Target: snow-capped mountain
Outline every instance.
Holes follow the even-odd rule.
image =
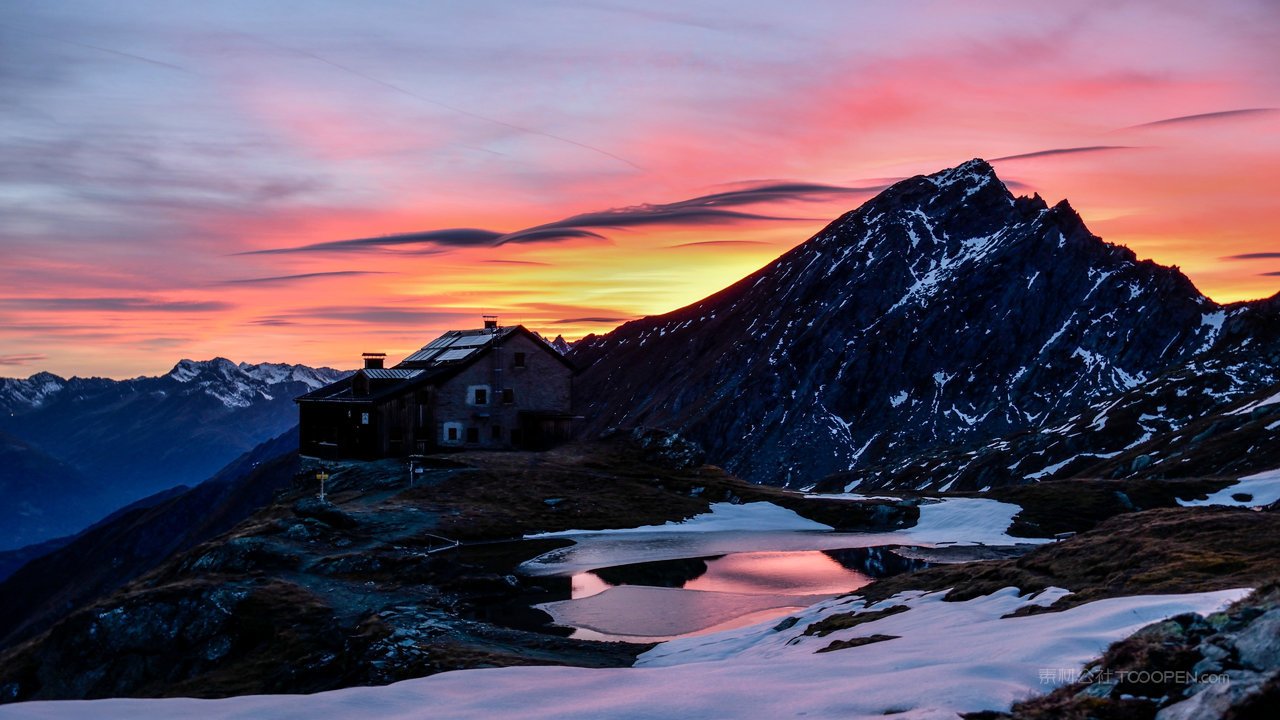
[[[79,472],[103,490],[95,515],[100,516],[135,499],[170,487],[201,482],[240,454],[292,427],[298,420],[293,398],[344,376],[344,371],[285,364],[237,364],[221,357],[206,361],[181,360],[166,375],[120,380],[74,377],[67,379],[45,372],[23,379],[0,379],[0,432],[9,433]],[[46,538],[33,536],[26,539],[35,543]]]
[[[316,369],[301,365],[270,363],[253,364],[245,363],[236,364],[223,357],[207,361],[182,360],[165,376],[192,387],[198,387],[207,394],[218,399],[229,408],[247,408],[258,398],[273,400],[273,386],[291,386],[299,384],[313,390],[333,382],[347,374],[328,368]]]
[[[665,315],[630,322],[603,336],[589,336],[575,346],[570,358],[586,369],[574,387],[593,431],[613,425],[660,424],[702,441],[713,460],[751,479],[772,484],[808,484],[832,473],[905,463],[923,451],[966,446],[1028,429],[1050,427],[1104,399],[1139,389],[1163,372],[1221,347],[1225,329],[1260,311],[1257,306],[1222,307],[1203,296],[1179,270],[1136,259],[1134,252],[1094,237],[1066,200],[1050,208],[1039,196],[1014,198],[986,162],[975,160],[949,170],[900,182],[744,280],[700,302]]]

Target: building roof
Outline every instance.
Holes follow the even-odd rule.
[[[420,368],[435,367],[441,364],[465,360],[492,345],[495,341],[506,337],[523,326],[473,330],[448,331],[402,361],[395,368]]]
[[[540,340],[548,352],[572,370],[573,366],[553,348],[538,336],[522,326],[448,331],[409,356],[392,368],[374,368],[358,370],[356,374],[296,398],[296,401],[322,401],[368,403],[399,394],[413,387],[429,384],[446,379],[481,357],[498,341],[518,332]],[[369,394],[355,395],[353,391],[354,380],[361,374],[369,380]]]

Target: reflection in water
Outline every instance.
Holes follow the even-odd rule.
[[[798,552],[764,552],[736,553],[711,561],[705,574],[687,583],[683,587],[688,590],[750,594],[832,595],[855,590],[871,582],[872,578],[862,573],[846,568],[821,551],[802,551]]]
[[[927,568],[929,563],[919,559],[898,554],[893,547],[859,547],[856,548],[825,550],[823,552],[845,567],[855,570],[875,578],[883,578]]]
[[[598,569],[573,575],[571,599],[539,605],[560,624],[576,628],[574,638],[643,641],[668,639],[745,625],[778,617],[823,598],[857,590],[877,578],[926,567],[926,563],[896,555],[887,547],[832,550],[738,552],[721,556],[640,563]]]

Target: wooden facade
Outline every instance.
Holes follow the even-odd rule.
[[[297,398],[300,418],[301,451],[304,455],[327,458],[375,459],[433,452],[445,449],[541,449],[572,438],[571,408],[573,372],[571,364],[541,338],[521,326],[501,328],[494,323],[482,330],[450,331],[392,368],[366,367],[348,378]]]

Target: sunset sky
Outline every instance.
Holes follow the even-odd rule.
[[[1070,200],[1094,233],[1164,264],[1178,264],[1207,295],[1225,303],[1280,292],[1280,5],[1275,0],[1048,2],[518,2],[106,2],[5,0],[0,18],[0,376],[25,376],[37,371],[120,377],[165,372],[181,357],[354,366],[361,351],[384,351],[395,360],[447,329],[476,326],[481,312],[570,339],[694,301],[746,275],[899,178],[985,157],[1016,193]]]

